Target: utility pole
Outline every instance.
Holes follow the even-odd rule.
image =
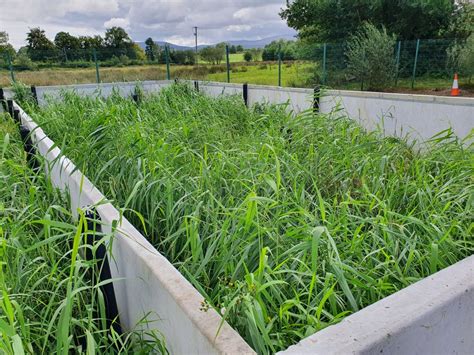
[[[194,29],[195,42],[195,62],[197,66],[198,64],[198,48],[197,41],[198,31],[198,27],[196,26],[192,28]]]

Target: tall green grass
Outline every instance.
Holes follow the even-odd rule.
[[[293,117],[281,106],[258,105],[248,110],[238,97],[209,98],[183,85],[175,85],[137,104],[116,94],[108,99],[81,98],[73,93],[63,93],[63,99],[33,113],[33,117],[109,198],[122,207],[139,211],[146,218],[146,236],[199,290],[211,306],[218,310],[260,354],[276,352],[364,307],[472,254],[473,250],[473,209],[472,146],[465,146],[449,131],[443,132],[429,143],[422,154],[405,140],[381,137],[377,132],[369,133],[338,112],[327,115],[305,112]]]
[[[165,352],[163,340],[157,334],[147,334],[147,341],[144,332],[134,332],[122,335],[107,327],[103,296],[98,286],[92,285],[91,278],[96,268],[96,261],[82,259],[81,254],[87,247],[84,242],[84,235],[95,231],[88,231],[85,216],[74,224],[65,198],[56,191],[41,173],[35,174],[27,165],[17,126],[9,116],[0,113],[0,302],[0,353],[5,354],[58,354],[79,353],[96,354],[139,352],[147,353],[153,349]],[[102,243],[110,236],[103,236]]]

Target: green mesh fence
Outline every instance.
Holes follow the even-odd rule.
[[[103,49],[57,50],[24,52],[11,56],[5,53],[0,56],[0,86],[7,86],[12,81],[17,80],[32,85],[47,85],[104,82],[133,81],[173,79],[179,78],[241,83],[305,87],[313,87],[317,85],[343,89],[366,89],[363,82],[353,75],[348,68],[347,47],[345,43],[316,44],[299,49],[297,60],[287,60],[278,53],[273,61],[261,61],[261,52],[259,60],[255,61],[257,55],[249,62],[244,61],[244,54],[228,54],[224,47],[221,57],[211,61],[197,60],[194,50],[180,51],[160,46],[152,55],[147,56],[130,48],[118,49],[111,48]],[[403,41],[395,43],[392,54],[398,68],[391,83],[387,84],[387,88],[406,87],[422,87],[429,81],[444,87],[449,85],[456,68],[449,56],[450,49],[454,46],[455,40],[437,40]]]

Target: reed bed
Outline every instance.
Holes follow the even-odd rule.
[[[287,113],[284,106],[258,105],[248,110],[239,97],[209,98],[180,83],[142,100],[138,105],[116,94],[107,99],[82,98],[73,93],[64,93],[61,101],[53,101],[44,109],[32,109],[33,117],[95,184],[121,207],[137,211],[144,217],[143,222],[134,212],[128,215],[150,240],[197,288],[211,307],[215,307],[258,353],[274,353],[413,283],[472,254],[473,250],[473,147],[460,141],[448,130],[429,141],[421,153],[405,139],[384,138],[377,132],[369,133],[337,111],[327,115],[305,112],[295,116]]]
[[[66,354],[70,353],[105,354],[158,351],[166,352],[163,341],[158,334],[148,334],[145,341],[145,332],[135,331],[128,334],[120,334],[107,327],[104,305],[104,299],[99,287],[93,285],[91,281],[96,269],[97,261],[81,258],[82,252],[91,248],[84,244],[84,235],[97,232],[88,230],[84,215],[75,223],[68,209],[66,199],[55,190],[41,172],[37,173],[30,169],[26,161],[17,126],[8,115],[0,113],[0,225],[0,354]],[[99,236],[104,242],[109,236]]]

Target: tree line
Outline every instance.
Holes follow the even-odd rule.
[[[65,31],[58,32],[52,41],[47,37],[43,29],[36,27],[30,29],[26,36],[26,46],[21,47],[17,52],[9,42],[9,38],[7,32],[0,32],[0,61],[6,62],[8,58],[17,68],[34,69],[39,66],[43,67],[54,64],[82,66],[81,63],[87,66],[93,61],[98,60],[103,65],[116,66],[134,64],[142,64],[147,61],[156,61],[162,63],[166,61],[164,48],[155,44],[151,38],[147,39],[145,51],[132,40],[128,33],[121,27],[113,27],[106,29],[104,36],[97,35],[93,36],[74,36]],[[195,63],[195,53],[191,50],[180,51],[170,48],[168,54],[170,62],[185,65],[191,65]]]
[[[287,0],[287,7],[280,12],[280,16],[287,21],[288,25],[296,30],[299,38],[305,41],[318,43],[344,41],[348,39],[358,31],[362,29],[365,23],[369,23],[378,28],[384,28],[398,39],[403,41],[421,39],[455,38],[460,39],[467,39],[473,30],[474,22],[474,15],[473,4],[468,0],[361,0]]]

